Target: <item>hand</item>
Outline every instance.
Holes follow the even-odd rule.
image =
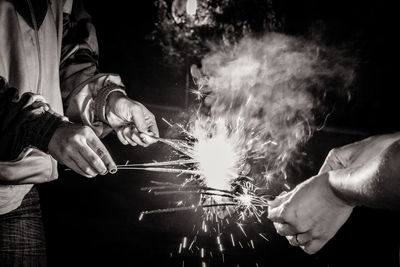
[[[139,145],[146,147],[151,144],[157,142],[157,139],[151,137],[158,137],[159,133],[154,115],[145,107],[141,103],[132,100],[118,92],[115,92],[110,95],[107,102],[106,115],[108,121],[110,125],[115,131],[121,143],[126,144],[124,145],[130,144],[133,146]]]
[[[108,172],[113,173],[117,172],[117,168],[109,153],[103,144],[95,134],[92,129],[86,126],[82,126],[75,124],[69,124],[61,126],[56,130],[51,139],[48,146],[49,153],[60,163],[62,163],[81,175],[91,178],[99,174],[103,175]]]
[[[339,199],[333,192],[329,183],[329,173],[325,173],[311,178],[300,184],[292,191],[283,195],[278,196],[275,200],[269,202],[268,214],[268,218],[273,221],[279,235],[286,236],[291,245],[300,246],[307,254],[313,254],[320,250],[336,233],[349,217],[353,209],[353,207]]]

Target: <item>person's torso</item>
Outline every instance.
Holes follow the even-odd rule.
[[[9,86],[17,88],[20,96],[24,93],[29,92],[42,95],[56,113],[63,114],[63,108],[60,88],[59,75],[60,58],[63,29],[63,12],[70,13],[72,6],[72,0],[0,0],[0,76],[7,80]],[[0,214],[6,213],[17,208],[26,194],[33,186],[27,182],[34,179],[36,184],[56,179],[58,175],[56,162],[50,155],[35,148],[26,148],[17,159],[0,163],[0,176],[4,176],[4,179],[21,180],[23,184],[0,184]]]
[[[59,1],[53,0],[49,1],[21,0],[0,0],[0,76],[4,77],[8,82],[10,86],[18,89],[21,96],[23,93],[30,92],[42,95],[55,111],[61,114],[63,113],[59,79],[59,68],[61,45],[62,40],[63,14],[64,1]]]

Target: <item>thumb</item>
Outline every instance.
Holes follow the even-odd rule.
[[[135,126],[139,133],[146,133],[148,129],[144,114],[142,110],[141,109],[136,112],[132,114],[133,124],[134,122]]]
[[[339,149],[335,148],[336,149],[332,149],[328,154],[323,164],[318,173],[319,174],[327,172],[333,170],[340,169],[344,167],[343,165],[339,151]]]
[[[289,194],[285,191],[284,191],[280,193],[276,198],[272,200],[269,200],[267,201],[269,206],[270,207],[272,208],[275,207],[279,206],[282,203],[288,198]]]

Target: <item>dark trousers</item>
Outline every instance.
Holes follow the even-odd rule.
[[[41,267],[46,266],[46,251],[44,234],[39,199],[38,191],[34,187],[25,197],[20,207],[15,210],[3,215],[0,215],[0,266],[5,267],[11,266],[14,267]]]

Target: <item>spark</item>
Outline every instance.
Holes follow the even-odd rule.
[[[247,235],[243,228],[243,226],[239,223],[237,223],[238,226],[245,236],[247,237]]]
[[[235,247],[235,243],[234,238],[232,232],[230,235],[232,243],[232,246]]]
[[[186,248],[187,242],[187,237],[184,237],[183,240],[182,245],[183,243],[182,247],[185,248]]]
[[[170,195],[174,194],[179,195],[200,194],[204,204],[201,208],[207,208],[216,206],[220,206],[225,199],[232,199],[233,209],[240,214],[240,219],[244,220],[247,217],[255,216],[259,222],[268,204],[265,200],[265,196],[259,196],[255,193],[257,189],[252,182],[254,179],[242,173],[245,168],[245,161],[246,157],[241,149],[242,145],[242,141],[238,131],[229,131],[225,121],[221,119],[210,123],[200,124],[194,127],[189,134],[188,140],[196,140],[195,142],[182,140],[159,138],[163,143],[168,145],[181,154],[184,158],[168,161],[125,165],[118,168],[122,169],[139,170],[154,172],[173,173],[180,175],[184,174],[190,176],[186,181],[196,182],[198,187],[192,185],[188,186],[185,183],[181,184],[160,184],[160,186],[148,187],[142,189],[147,189],[157,195]],[[167,209],[163,209],[144,213],[146,214],[181,211],[186,210],[195,209],[195,206]],[[206,213],[215,212],[220,213],[216,219],[222,215],[222,210],[214,210],[207,210]],[[232,216],[230,208],[223,212]],[[215,201],[216,205],[206,205]],[[167,190],[175,188],[178,190]],[[178,165],[180,168],[173,167]],[[190,188],[195,190],[186,190]]]
[[[164,118],[161,119],[165,122],[165,123],[171,127],[173,127],[173,126],[169,121]]]
[[[269,242],[269,240],[264,234],[260,233],[258,234],[264,239]]]
[[[188,249],[191,250],[192,247],[196,241],[196,236],[190,244]]]
[[[284,187],[289,190],[291,189],[290,186],[286,183],[284,183]]]

